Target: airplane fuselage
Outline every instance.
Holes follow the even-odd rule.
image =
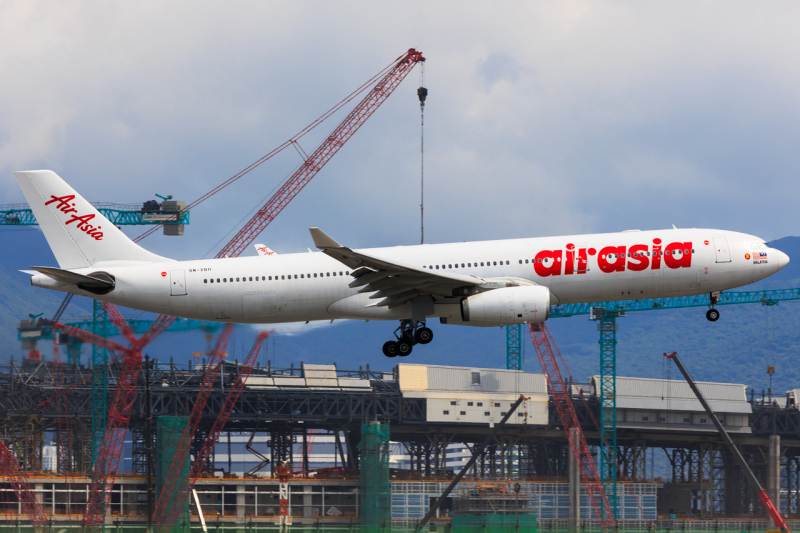
[[[755,282],[776,272],[789,261],[783,252],[769,248],[762,239],[742,233],[707,229],[676,229],[584,235],[366,249],[359,251],[380,258],[430,270],[484,278],[492,284],[534,283],[549,288],[551,304],[684,296],[722,291]],[[411,304],[389,308],[376,306],[369,294],[350,287],[352,269],[322,252],[249,257],[166,262],[129,266],[99,265],[74,271],[85,274],[103,271],[113,276],[117,287],[107,295],[94,295],[40,275],[31,278],[34,285],[81,294],[131,308],[201,320],[248,323],[275,323],[339,319],[392,320],[411,318]],[[458,294],[433,295],[434,311],[427,318],[453,316],[459,300]]]

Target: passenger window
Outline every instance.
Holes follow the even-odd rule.
[[[223,282],[227,282],[227,278],[223,278]]]
[[[266,276],[262,276],[262,281],[265,281],[266,280]],[[271,281],[271,277],[270,275],[270,279]]]
[[[302,274],[299,276],[302,278],[304,278],[304,275]]]
[[[349,275],[349,271],[345,271],[345,274],[348,275]]]
[[[482,262],[481,261],[480,266],[484,266],[484,263]]]
[[[283,280],[286,278],[282,275],[281,278]]]
[[[344,274],[340,271],[339,274],[341,276]]]
[[[528,259],[525,259],[525,264],[528,264]]]
[[[295,273],[294,278],[294,279],[298,279],[298,277]]]
[[[333,275],[334,276],[336,276],[336,272],[334,270]]]
[[[694,253],[695,253],[695,249],[692,249],[691,252]]]
[[[439,269],[439,265],[436,265],[436,269]]]
[[[218,277],[216,281],[217,281],[218,284],[220,281],[220,280]]]
[[[315,274],[314,272],[313,277],[316,278],[317,276],[316,272]]]
[[[327,277],[330,277],[330,272],[328,272],[326,273]]]
[[[214,282],[214,279],[212,278],[211,277],[210,281],[213,285]]]
[[[465,267],[464,263],[462,263],[461,266],[463,269]]]
[[[466,264],[469,266],[467,267],[471,267],[471,263]]]
[[[449,266],[448,264],[448,268],[453,268],[451,263]]]
[[[204,283],[207,283],[209,281],[206,279],[204,279]]]
[[[272,280],[272,276],[269,276],[269,280],[271,281]]]
[[[308,276],[306,277],[311,278],[311,274],[310,273],[306,275]]]
[[[253,281],[253,278],[251,277],[250,276],[249,281]]]

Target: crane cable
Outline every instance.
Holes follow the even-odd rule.
[[[421,234],[421,240],[420,244],[424,244],[424,112],[425,102],[428,92],[427,88],[425,86],[425,80],[424,76],[425,70],[425,63],[422,63],[420,70],[420,86],[417,91],[417,94],[420,102],[421,122],[421,202],[420,206]]]

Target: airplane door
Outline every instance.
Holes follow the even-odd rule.
[[[184,270],[170,270],[171,290],[171,295],[173,296],[186,295],[187,293],[186,289],[185,272]]]
[[[731,258],[730,253],[728,246],[727,239],[724,237],[713,237],[713,240],[715,248],[716,259],[716,263],[720,263],[731,262]]]

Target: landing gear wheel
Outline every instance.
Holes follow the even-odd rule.
[[[399,355],[403,357],[407,356],[411,353],[412,349],[412,344],[405,340],[401,340],[396,343],[396,355]]]
[[[716,322],[719,318],[720,317],[720,313],[718,310],[714,309],[709,309],[706,314],[707,319],[712,322]]]
[[[383,346],[383,352],[385,356],[390,357],[395,357],[398,355],[397,348],[398,343],[394,341],[387,341]]]
[[[432,330],[426,327],[424,327],[417,330],[415,335],[415,339],[417,343],[422,344],[427,344],[433,340],[433,334]]]

